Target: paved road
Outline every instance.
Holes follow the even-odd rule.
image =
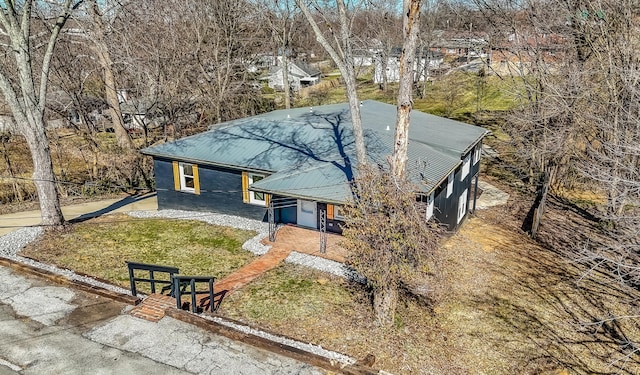
[[[188,324],[166,317],[156,324],[121,313],[128,306],[111,300],[57,285],[49,285],[42,280],[17,274],[8,268],[0,267],[0,356],[0,375],[13,374],[180,374],[188,373],[209,374],[323,374],[324,372],[309,365],[218,336]]]

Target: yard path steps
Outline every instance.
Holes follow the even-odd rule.
[[[261,256],[219,281],[215,282],[214,289],[216,294],[221,293],[222,298],[231,293],[243,287],[264,273],[276,267],[288,257],[292,250],[290,240],[284,240],[277,243],[272,243],[271,249],[265,254]],[[158,321],[164,317],[166,308],[177,306],[174,298],[168,296],[157,294],[152,294],[145,298],[142,303],[131,310],[130,314],[137,317],[154,322]],[[203,295],[198,302],[200,305],[200,300],[207,297]]]
[[[247,284],[262,274],[276,267],[288,257],[292,250],[286,248],[281,246],[274,246],[265,254],[261,256],[215,284],[216,293],[220,292],[224,292],[227,294],[234,292]]]
[[[345,251],[339,244],[340,236],[333,234],[327,234],[327,248],[325,253],[319,254],[320,233],[313,230],[292,226],[284,226],[277,231],[277,242],[270,242],[268,237],[262,240],[263,244],[272,246],[269,251],[221,280],[215,282],[214,287],[216,305],[228,295],[245,286],[258,277],[268,271],[277,267],[294,251],[303,252],[307,254],[321,257],[340,262],[344,262]],[[158,321],[164,317],[164,312],[167,308],[177,306],[174,298],[162,295],[151,295],[144,299],[142,303],[130,311],[131,315],[152,321]],[[206,296],[202,295],[198,301],[198,305]]]

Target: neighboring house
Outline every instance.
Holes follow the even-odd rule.
[[[430,49],[432,51],[442,53],[445,57],[456,58],[467,58],[467,63],[474,58],[487,58],[489,51],[489,45],[485,37],[486,36],[472,35],[445,35],[444,33],[431,44]]]
[[[297,91],[302,88],[312,86],[320,83],[321,73],[318,69],[314,68],[303,62],[299,61],[288,61],[288,76],[289,84],[293,91]],[[268,86],[276,90],[282,91],[284,88],[283,67],[281,64],[277,66],[272,66],[266,79],[268,82]]]
[[[123,117],[125,128],[130,131],[143,131],[144,129],[148,129],[153,120],[153,114],[157,107],[154,100],[146,98],[127,98],[125,102],[120,102],[120,107]]]
[[[176,209],[219,212],[279,223],[290,223],[323,231],[341,232],[342,206],[351,196],[350,183],[357,174],[351,120],[347,103],[316,107],[281,110],[213,126],[206,132],[144,149],[142,154],[153,156],[159,209]],[[416,183],[418,196],[425,202],[425,220],[435,218],[452,230],[461,223],[475,200],[482,138],[488,133],[485,129],[413,110],[409,134],[408,175]],[[383,164],[393,149],[393,130],[396,119],[396,106],[374,101],[364,101],[361,106],[362,123],[365,128],[368,158],[373,162]]]
[[[399,82],[400,74],[399,69],[401,50],[401,48],[393,48],[387,59],[387,63],[383,67],[383,61],[380,54],[376,55],[373,60],[374,64],[374,83],[379,84],[383,82],[383,73],[386,74],[387,82]],[[426,75],[431,71],[438,70],[443,62],[443,56],[440,52],[424,51],[423,55],[419,58],[415,59],[414,71],[418,72],[419,76],[416,81],[423,81],[430,78]]]

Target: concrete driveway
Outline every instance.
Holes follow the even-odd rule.
[[[0,374],[181,374],[185,373],[214,374],[323,374],[323,371],[304,363],[215,335],[199,328],[167,317],[156,323],[145,321],[122,313],[129,308],[122,303],[66,287],[56,286],[34,277],[21,275],[10,269],[0,266],[0,353]]]
[[[145,195],[103,200],[72,205],[61,207],[65,220],[83,220],[99,216],[103,214],[115,212],[127,212],[141,210],[157,210],[157,198],[155,193],[150,193]],[[39,210],[34,210],[2,215],[0,215],[0,236],[23,227],[40,225],[41,219],[41,214]]]

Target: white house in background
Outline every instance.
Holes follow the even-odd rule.
[[[375,56],[374,61],[374,83],[378,84],[383,82],[383,74],[385,74],[388,82],[399,82],[399,64],[401,49],[399,48],[393,48],[387,59],[386,67],[383,67],[383,61],[380,55]],[[419,81],[423,81],[429,77],[425,75],[426,70],[431,71],[439,69],[444,60],[442,53],[430,51],[425,51],[420,59],[416,59],[414,70],[420,73]],[[425,70],[425,65],[428,69]]]
[[[295,92],[302,88],[312,86],[320,83],[321,73],[317,68],[312,67],[305,63],[300,61],[290,61],[288,64],[288,75],[289,85]],[[268,82],[269,87],[279,91],[284,90],[283,68],[281,64],[280,65],[271,67],[268,76],[265,78]]]

